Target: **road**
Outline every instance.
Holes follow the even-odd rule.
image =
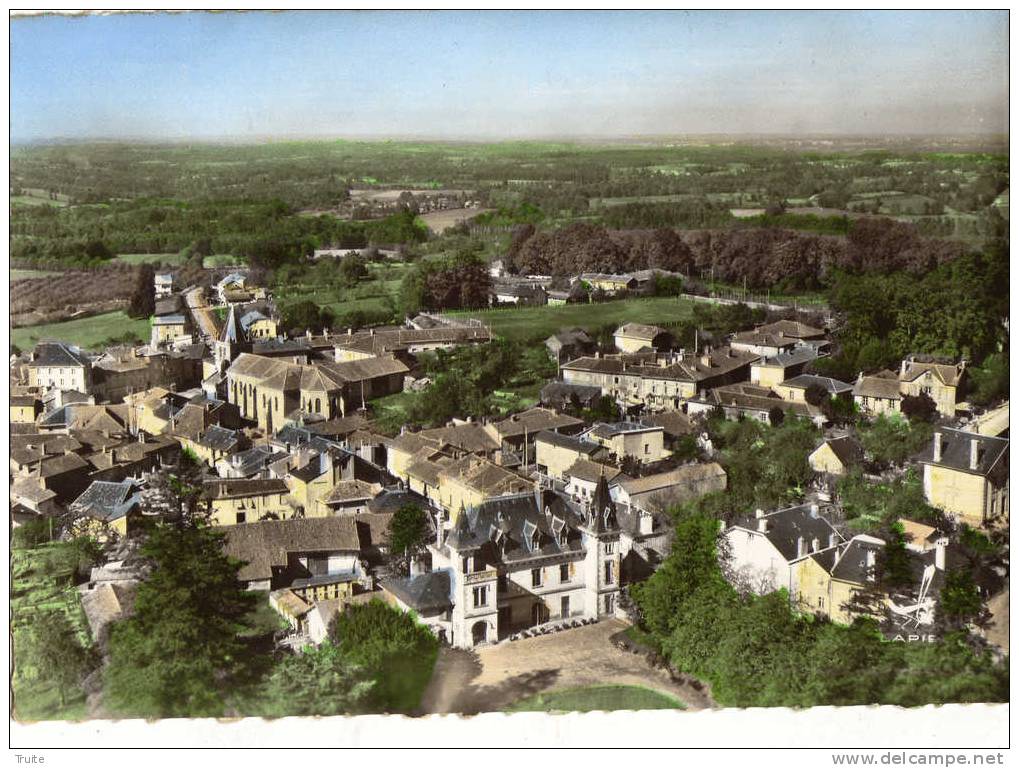
[[[194,288],[184,294],[185,303],[192,316],[194,325],[206,343],[210,343],[218,338],[220,330],[217,316],[208,303],[201,288]]]
[[[457,713],[468,714],[500,710],[517,701],[544,691],[602,684],[634,685],[654,689],[680,699],[688,710],[709,708],[714,705],[707,693],[673,681],[666,671],[649,667],[644,657],[618,649],[610,641],[611,636],[629,626],[621,620],[609,620],[553,634],[482,647],[468,651],[442,647],[433,676],[423,696],[419,714]]]

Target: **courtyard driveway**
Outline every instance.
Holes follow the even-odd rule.
[[[441,648],[433,677],[422,698],[420,714],[457,713],[470,714],[500,710],[517,701],[543,691],[601,684],[638,685],[664,692],[682,700],[688,710],[712,707],[710,696],[688,685],[674,682],[667,672],[650,667],[643,656],[622,651],[611,644],[610,637],[629,626],[621,620],[609,620],[563,632],[478,648],[471,651]]]

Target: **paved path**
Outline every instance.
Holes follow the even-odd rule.
[[[707,693],[673,681],[666,671],[650,668],[643,656],[620,650],[611,643],[610,637],[628,626],[621,620],[608,620],[591,625],[544,636],[486,646],[469,651],[445,648],[441,650],[432,679],[423,696],[419,714],[444,713],[472,714],[500,710],[515,702],[543,691],[599,684],[638,685],[667,693],[683,701],[687,709],[701,709],[714,706]]]

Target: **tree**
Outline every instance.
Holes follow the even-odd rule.
[[[424,689],[431,677],[438,650],[438,641],[429,629],[418,623],[411,615],[390,607],[381,601],[374,599],[368,603],[350,606],[336,618],[330,629],[330,637],[347,659],[363,668],[375,683],[369,695],[369,701],[373,711],[409,713],[417,708]]]
[[[877,576],[884,585],[893,589],[909,585],[913,578],[906,546],[905,532],[900,522],[896,521],[888,525],[884,534],[885,546],[882,550],[879,559]]]
[[[804,395],[806,402],[811,405],[818,406],[822,406],[830,399],[828,391],[826,388],[819,384],[814,383],[809,385],[806,389]]]
[[[74,629],[63,611],[58,610],[37,615],[31,626],[31,638],[30,653],[34,664],[42,677],[51,680],[57,689],[61,706],[65,704],[68,691],[80,683],[90,663],[90,654],[78,641]]]
[[[424,549],[424,545],[428,539],[431,527],[427,513],[415,504],[405,504],[396,511],[391,519],[388,531],[388,547],[390,552],[398,561],[403,569],[409,570],[410,560]]]
[[[768,412],[769,424],[774,427],[780,426],[783,422],[785,418],[785,414],[783,410],[777,406],[773,406]]]
[[[154,314],[155,309],[154,278],[155,273],[154,268],[151,264],[146,263],[139,266],[137,271],[136,286],[127,311],[128,315],[133,318],[148,317]]]
[[[945,583],[941,591],[939,606],[941,615],[951,627],[961,627],[981,613],[983,607],[981,598],[972,574],[968,568],[954,568],[948,570],[945,576]]]
[[[902,413],[908,417],[911,422],[916,422],[931,423],[935,418],[937,414],[937,406],[933,399],[926,392],[921,392],[918,396],[906,395],[902,398],[900,409]]]
[[[179,526],[159,524],[151,529],[139,553],[151,563],[151,575],[138,586],[134,616],[113,626],[109,646],[110,656],[105,675],[106,703],[114,712],[139,716],[215,716],[223,713],[225,693],[244,670],[244,647],[237,635],[244,617],[251,611],[256,597],[242,588],[237,576],[242,563],[228,559],[221,550],[224,536],[201,524]]]
[[[349,659],[332,643],[326,642],[318,647],[306,648],[294,655],[288,655],[276,665],[263,686],[256,709],[260,715],[271,717],[294,716],[327,716],[362,713],[366,711],[366,703],[375,684],[364,670]]]

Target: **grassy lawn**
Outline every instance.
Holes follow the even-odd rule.
[[[683,709],[684,705],[677,699],[650,689],[637,686],[617,685],[602,685],[560,690],[535,695],[514,704],[507,708],[507,712],[578,712],[665,709]]]
[[[42,339],[55,339],[78,345],[87,349],[96,348],[105,340],[112,337],[118,337],[127,332],[133,332],[144,341],[150,337],[150,327],[148,318],[133,319],[128,317],[122,310],[89,317],[49,324],[30,326],[12,329],[10,342],[22,349],[29,349]]]
[[[526,307],[455,313],[481,319],[497,335],[513,340],[540,340],[565,327],[579,326],[591,330],[606,324],[621,324],[626,322],[655,323],[684,320],[692,316],[693,301],[672,296],[628,299],[592,304],[570,304],[561,306]]]
[[[173,265],[179,265],[184,263],[184,258],[182,254],[178,253],[142,253],[138,254],[118,254],[115,260],[135,265],[146,263],[151,263],[155,264],[160,262]]]

